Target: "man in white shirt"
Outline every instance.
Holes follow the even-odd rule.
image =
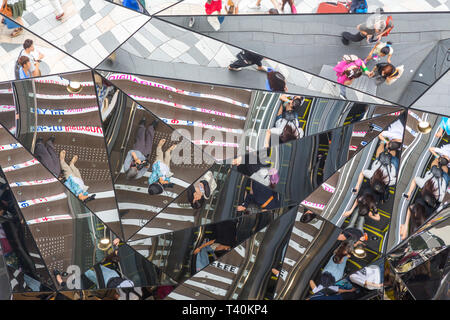
[[[33,42],[34,41],[30,39],[26,39],[23,44],[24,49],[21,55],[21,56],[25,56],[29,58],[31,62],[31,66],[30,70],[32,74],[33,77],[37,76],[41,76],[41,72],[39,68],[40,63],[39,61],[44,58],[44,55],[36,50],[35,50]]]

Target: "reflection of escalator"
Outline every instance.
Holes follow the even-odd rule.
[[[117,100],[114,109],[116,110],[110,113],[110,117],[105,121],[103,122],[103,126],[105,134],[105,138],[107,143],[108,153],[110,153],[112,148],[115,144],[116,139],[118,139],[120,125],[125,114],[127,100],[126,95],[121,92],[119,92]]]

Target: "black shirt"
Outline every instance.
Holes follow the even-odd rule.
[[[250,51],[244,50],[244,52],[243,54],[246,59],[259,66],[262,66],[262,61],[263,57],[257,54]]]
[[[347,228],[342,232],[348,241],[349,238],[355,242],[356,242],[363,236],[363,232],[361,230],[354,228]]]

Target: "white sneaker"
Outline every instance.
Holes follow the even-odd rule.
[[[248,4],[248,8],[253,9],[261,9],[261,5],[259,4],[258,6],[257,3],[253,4]]]
[[[189,21],[189,28],[192,28],[195,23],[195,18],[193,17],[191,17]]]

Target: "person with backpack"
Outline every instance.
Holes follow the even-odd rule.
[[[430,180],[434,187],[433,192],[433,196],[438,203],[442,202],[447,191],[448,184],[450,179],[448,173],[448,167],[449,161],[446,157],[437,155],[433,148],[433,151],[429,150],[434,154],[435,158],[431,164],[431,168],[425,174],[423,178],[419,177],[415,177],[412,181],[409,189],[407,193],[402,195],[409,200],[412,193],[416,187],[423,188]]]
[[[350,86],[354,80],[358,78],[364,73],[368,75],[369,72],[363,60],[359,59],[356,55],[344,55],[343,58],[333,69],[336,73],[337,81],[340,85],[340,94],[341,98],[346,99],[346,86]]]
[[[296,96],[290,99],[285,95],[281,95],[280,99],[282,102],[278,111],[274,127],[266,131],[265,145],[269,147],[269,141],[272,134],[279,135],[279,143],[284,143],[293,140],[302,138],[304,135],[303,129],[300,126],[298,118],[298,113],[294,110],[298,110],[304,102],[304,98],[300,96]]]
[[[378,61],[380,57],[384,57],[387,56],[387,63],[391,64],[391,58],[394,52],[394,50],[392,47],[392,42],[387,41],[389,42],[383,43],[385,42],[378,42],[370,52],[366,59],[365,58],[365,63],[369,63],[367,62],[373,59],[373,60]]]
[[[242,70],[243,67],[247,67],[252,65],[256,65],[258,70],[267,72],[268,68],[262,65],[262,61],[264,57],[260,55],[250,51],[246,50],[242,50],[242,51],[238,53],[236,57],[237,59],[229,65],[228,69],[231,71],[238,71]]]

